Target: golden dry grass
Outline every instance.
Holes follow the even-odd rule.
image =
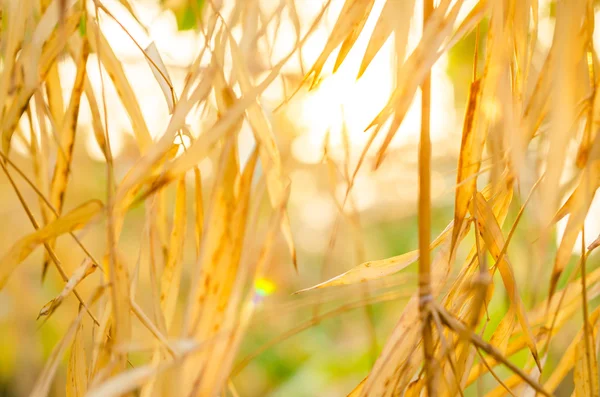
[[[163,93],[171,118],[160,136],[152,137],[131,83],[99,26],[98,18],[115,19],[101,1],[3,0],[2,7],[0,97],[3,171],[35,232],[20,237],[0,258],[0,289],[5,288],[16,268],[40,245],[46,251],[41,273],[58,271],[65,285],[62,292],[39,310],[40,322],[67,309],[70,324],[32,387],[31,396],[47,396],[62,359],[67,354],[66,396],[194,396],[237,395],[230,380],[252,357],[239,361],[238,348],[259,305],[255,285],[268,273],[275,242],[282,236],[291,262],[300,269],[286,205],[291,191],[271,119],[260,101],[262,93],[281,76],[284,65],[301,51],[330,5],[328,0],[307,31],[295,27],[296,39],[293,49],[260,79],[249,69],[248,39],[236,40],[231,30],[241,25],[260,42],[271,19],[256,18],[254,26],[245,19],[259,8],[259,1],[236,1],[226,20],[217,1],[208,1],[196,16],[207,44],[190,67],[182,90],[176,91],[156,45],[139,47]],[[323,159],[334,182],[341,174],[347,187],[343,201],[337,203],[340,217],[359,227],[346,207],[360,167],[379,168],[385,161],[389,146],[417,93],[421,91],[421,127],[419,148],[418,249],[392,258],[368,262],[301,292],[382,279],[418,261],[418,290],[410,298],[367,377],[351,392],[351,396],[458,395],[489,372],[498,382],[488,395],[524,395],[528,391],[551,396],[566,377],[573,376],[575,396],[599,396],[597,349],[599,309],[590,303],[599,293],[600,271],[586,271],[586,258],[599,243],[581,247],[579,264],[566,283],[561,283],[600,181],[600,100],[596,97],[598,58],[593,44],[594,5],[591,0],[557,1],[554,39],[541,67],[536,66],[539,3],[535,0],[436,1],[387,0],[370,39],[357,76],[359,80],[383,45],[393,34],[397,61],[394,92],[367,129],[370,136],[355,167],[331,159],[326,148]],[[475,53],[458,159],[453,218],[438,237],[431,241],[431,117],[431,98],[437,95],[429,74],[439,57],[476,31],[484,52]],[[65,208],[65,198],[77,160],[73,155],[81,97],[86,96],[93,120],[93,132],[106,164],[106,197]],[[532,308],[524,304],[508,249],[523,214],[532,214],[539,238],[534,247],[551,280],[543,299]],[[333,73],[343,64],[361,32],[376,0],[346,0],[317,60],[297,89],[318,88],[327,61],[338,48]],[[140,155],[124,175],[115,175],[104,86],[113,84],[130,120]],[[121,236],[128,225],[128,213],[143,207],[145,221],[138,263],[129,263],[122,254]],[[550,374],[546,368],[551,339],[576,315],[586,320]],[[56,251],[56,238],[69,234],[86,256],[80,266],[68,273]],[[28,148],[32,174],[23,171],[11,158],[11,149],[25,118],[32,131]],[[148,357],[141,365],[129,366],[129,353],[137,348],[132,330],[139,325],[152,335],[153,345],[144,347]],[[199,108],[216,113],[215,121],[196,139],[189,133],[185,118]],[[107,246],[99,258],[81,242],[79,230],[103,227]],[[490,331],[485,310],[493,295],[502,293],[510,300],[503,318]],[[240,164],[238,136],[244,120],[250,124],[256,144],[247,162]],[[423,7],[423,34],[415,48],[408,52],[408,27],[416,7]],[[72,59],[76,74],[67,99],[56,66],[60,57]],[[209,155],[218,158],[213,186],[203,186],[198,164]],[[88,77],[90,53],[103,65],[102,92],[95,92]],[[264,195],[269,203],[267,232],[259,238],[253,234]],[[548,248],[557,221],[568,216],[567,226],[555,254]],[[141,307],[137,295],[141,276],[149,280],[150,307]],[[504,227],[510,204],[517,197],[522,204],[514,224]],[[282,0],[272,19],[285,11],[297,19],[296,2]],[[78,285],[93,274],[97,274],[92,294],[79,294]],[[184,243],[194,241],[195,263],[183,263]],[[291,331],[298,332],[332,313],[322,313]],[[79,301],[79,310],[60,306],[71,294]],[[513,357],[523,351],[530,357],[515,365]],[[485,174],[480,164],[488,154],[492,163]],[[577,145],[577,156],[568,156],[566,146]],[[495,372],[500,364],[509,369],[508,377]],[[497,272],[504,292],[493,289]],[[26,189],[35,191],[35,201],[21,193]],[[182,274],[189,275],[190,285],[184,288]],[[381,142],[371,158],[369,149],[376,142]],[[204,56],[211,60],[206,68],[199,65]],[[570,191],[564,170],[575,183]],[[119,1],[134,15],[128,0]],[[377,300],[367,295],[361,305]],[[488,34],[478,34],[485,22]],[[457,251],[469,252],[465,259]]]

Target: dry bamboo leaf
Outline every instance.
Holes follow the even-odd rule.
[[[375,169],[379,166],[391,141],[402,122],[411,104],[418,87],[423,81],[440,55],[439,48],[450,35],[455,20],[462,5],[462,0],[457,1],[446,17],[445,10],[449,5],[451,1],[443,0],[428,19],[425,31],[422,39],[403,65],[398,71],[398,81],[395,89],[388,103],[367,128],[377,127],[374,133],[378,133],[390,116],[394,115],[392,123],[376,156]]]
[[[549,337],[546,324],[555,316],[553,312],[558,311],[556,322],[552,330],[552,335],[556,334],[557,330],[570,320],[573,315],[581,311],[581,279],[572,281],[563,291],[565,293],[564,302],[560,310],[557,305],[561,300],[561,295],[555,294],[550,304],[546,301],[540,302],[533,311],[529,312],[528,317],[538,336],[538,347],[543,347],[545,341],[539,337]],[[553,371],[544,386],[548,391],[554,391],[561,381],[569,372],[573,366],[576,342],[581,339],[582,331],[580,331],[571,344],[564,352],[558,365]],[[509,343],[505,356],[509,357],[527,347],[525,338],[521,333],[514,333],[515,339]],[[481,365],[470,373],[467,385],[472,383],[489,369]],[[597,283],[594,288],[587,291],[590,300],[600,295],[600,287]],[[600,271],[596,271],[589,274],[587,278],[590,283],[596,283],[600,275]],[[597,308],[589,317],[589,322],[596,325],[600,312]],[[497,365],[498,361],[488,361],[490,367]]]
[[[224,162],[222,189],[218,189],[213,195],[210,212],[205,220],[211,224],[212,232],[205,231],[201,252],[201,265],[203,273],[199,281],[196,298],[191,301],[203,304],[194,310],[197,314],[195,320],[191,323],[198,325],[193,327],[197,335],[209,335],[214,332],[220,327],[219,323],[228,300],[241,254],[241,242],[244,237],[248,203],[254,168],[257,157],[256,153],[249,159],[243,174],[239,175],[237,160],[232,158],[237,155],[237,150],[231,150],[228,156],[233,157]],[[234,190],[234,184],[238,180],[239,186],[237,194]],[[236,218],[237,212],[241,216]],[[229,251],[226,255],[223,251]],[[239,241],[239,245],[234,244]]]
[[[393,393],[400,390],[404,390],[411,380],[414,374],[422,363],[423,351],[419,348],[420,334],[419,322],[415,321],[418,317],[418,296],[414,294],[405,308],[402,315],[378,360],[372,370],[360,395],[385,395],[386,389]],[[450,266],[454,261],[455,252],[450,252],[450,241],[446,240],[444,245],[433,262],[431,267],[433,271],[433,295],[437,296],[442,287],[446,283]],[[504,194],[505,198],[496,200],[493,210],[499,221],[504,221],[512,195],[512,191],[505,190]],[[490,185],[483,189],[483,197],[490,197],[494,191]],[[472,253],[467,259],[463,268],[472,269],[468,265],[476,254]],[[468,233],[468,225],[464,224],[460,240]],[[451,230],[451,223],[445,230]]]
[[[84,226],[95,216],[99,214],[103,207],[100,201],[94,200],[85,203],[46,225],[35,232],[21,239],[13,245],[9,251],[0,259],[0,289],[3,288],[12,272],[21,262],[27,258],[36,247],[51,239],[55,238],[62,234],[74,231]]]
[[[395,1],[397,0],[387,0],[382,10],[379,18],[372,33],[367,47],[361,63],[357,78],[361,78],[373,59],[390,36],[394,32],[395,45],[398,68],[403,63],[406,50],[411,19],[414,11],[415,0]]]
[[[92,126],[95,138],[98,145],[104,156],[105,160],[109,158],[107,154],[107,148],[105,135],[101,115],[91,83],[87,77],[86,78],[84,88],[85,94],[89,105],[92,121]]]
[[[51,116],[55,123],[56,127],[60,130],[63,123],[64,109],[64,102],[60,77],[58,67],[58,63],[54,62],[51,66],[45,79],[46,91],[48,99],[48,105]]]
[[[206,221],[211,225],[211,229],[206,228],[199,261],[202,271],[201,275],[193,279],[193,288],[189,307],[190,319],[189,333],[201,341],[215,336],[225,325],[226,314],[230,305],[239,267],[246,227],[252,181],[258,154],[256,149],[248,161],[242,175],[240,176],[237,161],[237,149],[230,140],[230,149],[223,151],[219,188],[214,191]],[[219,351],[220,344],[215,344],[205,352],[192,360],[189,364],[194,368],[202,368],[190,390],[194,393],[211,395],[217,380],[213,373],[218,370],[217,366],[208,365],[213,359],[221,363],[223,352]]]
[[[131,307],[129,287],[130,283],[128,269],[120,257],[116,256],[111,259],[112,263],[108,266],[109,270],[109,278],[111,285],[111,291],[112,313],[113,320],[111,332],[112,342],[111,349],[116,371],[123,371],[127,365],[127,355],[122,352],[114,351],[114,346],[121,346],[129,343],[131,335],[131,320],[130,311]]]
[[[298,48],[302,46],[317,27],[325,12],[325,6],[315,19],[306,34],[297,44],[294,49],[277,64],[272,67],[269,75],[265,78],[252,90],[237,101],[219,119],[214,126],[205,132],[202,139],[196,140],[188,150],[174,162],[169,169],[168,179],[188,170],[197,164],[207,153],[225,134],[238,120],[248,107],[255,103],[256,99],[280,74],[281,70]],[[145,177],[150,164],[151,164],[166,151],[165,145],[171,143],[174,138],[176,131],[184,126],[187,113],[201,98],[205,98],[210,91],[212,83],[212,74],[216,71],[214,67],[210,67],[207,74],[187,101],[185,94],[177,103],[174,114],[165,133],[159,142],[154,145],[151,150],[132,171],[130,180],[121,186],[120,193],[121,198],[129,193],[131,188],[139,183]],[[185,102],[185,107],[180,105]]]
[[[506,253],[500,258],[505,242],[500,227],[494,215],[487,202],[481,193],[476,193],[476,199],[475,208],[480,233],[484,240],[488,249],[496,261],[499,270],[501,275],[507,292],[522,329],[526,336],[528,345],[536,362],[540,368],[539,357],[533,335],[527,319],[527,315],[518,291],[511,264]]]
[[[93,344],[92,359],[90,366],[89,365],[90,373],[88,379],[90,381],[97,378],[101,373],[102,369],[106,367],[110,361],[109,340],[109,336],[110,328],[113,322],[112,315],[112,303],[109,299],[102,312],[102,316],[100,318],[100,324],[94,334]]]
[[[263,111],[257,103],[248,106],[247,113],[248,120],[253,130],[258,145],[261,162],[267,176],[267,186],[271,203],[274,208],[280,203],[284,193],[284,183],[280,155],[271,126],[268,121]],[[243,96],[249,94],[253,89],[249,74],[244,62],[243,57],[233,37],[230,37],[230,43],[233,62],[233,68],[238,78]],[[288,215],[285,213],[282,219],[281,228],[287,243],[294,266],[297,271],[296,252],[292,237],[291,227]]]
[[[67,331],[65,335],[54,348],[34,386],[32,391],[29,397],[46,397],[49,393],[52,380],[60,363],[64,353],[78,329],[85,311],[81,310]]]
[[[218,346],[212,352],[213,357],[217,357],[222,364],[215,367],[217,374],[212,375],[212,369],[208,367],[207,379],[216,378],[210,394],[214,394],[223,389],[225,383],[229,375],[240,344],[256,307],[256,291],[253,289],[249,290],[240,314],[238,308],[243,291],[240,287],[245,282],[247,271],[242,260],[235,283],[232,287],[228,307],[222,328],[234,330],[233,335],[227,340],[217,341]],[[249,271],[254,270],[253,286],[257,285],[257,280],[264,277],[267,272],[267,267],[275,241],[277,232],[280,228],[281,219],[284,215],[290,191],[290,183],[285,187],[284,196],[272,215],[266,235],[262,242],[262,246],[255,267]]]
[[[84,397],[87,390],[87,386],[88,368],[83,338],[83,323],[80,323],[75,335],[75,338],[71,347],[71,352],[68,365],[67,372],[66,397]]]
[[[418,367],[422,364],[423,350],[419,346],[421,332],[418,311],[418,294],[414,294],[407,304],[393,332],[376,362],[360,395],[364,396],[377,395],[385,395],[387,391],[393,393],[404,389],[410,381]],[[431,264],[432,274],[432,295],[436,297],[447,280],[450,264],[454,262],[454,254],[450,252],[449,239],[444,244]],[[466,227],[460,237],[464,237],[468,231]]]
[[[577,0],[567,3],[557,3],[556,18],[556,24],[553,43],[553,48],[560,56],[552,57],[555,65],[552,70],[554,75],[550,93],[553,99],[550,104],[550,117],[551,121],[548,133],[549,146],[546,157],[547,163],[546,176],[541,187],[542,203],[542,212],[547,221],[556,211],[559,197],[557,193],[566,158],[566,153],[565,149],[571,137],[570,131],[575,119],[575,105],[578,100],[576,86],[578,80],[577,67],[584,54],[586,45],[584,38],[580,31],[581,15],[584,15],[585,7],[585,1]]]
[[[333,72],[334,73],[338,70],[352,48],[359,36],[362,31],[371,11],[375,1],[370,1],[365,4],[365,9],[362,11],[363,15],[361,19],[357,19],[355,24],[349,34],[347,35],[342,44],[334,65]]]
[[[507,349],[508,345],[509,339],[513,332],[516,324],[516,314],[514,310],[513,306],[510,306],[508,311],[502,319],[496,329],[492,335],[490,340],[490,344],[497,347],[502,354],[506,354]]]
[[[555,369],[554,369],[545,383],[544,388],[554,393],[556,389],[573,368],[578,360],[582,358],[580,348],[581,343],[585,344],[583,327],[582,327],[561,356],[560,360]],[[598,319],[600,316],[600,308],[597,308],[590,314],[589,323],[593,325],[593,332],[598,333]],[[583,358],[581,361],[587,360],[585,358],[585,349],[584,347]],[[576,281],[580,284],[579,280]]]
[[[89,16],[86,21],[88,28],[87,27],[88,40],[93,51],[97,53],[103,65],[112,81],[122,103],[126,110],[130,120],[134,134],[141,152],[145,153],[152,142],[151,136],[139,105],[139,102],[125,74],[122,66],[103,34],[101,33],[98,24]]]
[[[204,214],[203,195],[202,186],[202,178],[198,167],[194,167],[195,198],[194,202],[195,204],[195,230],[196,252],[196,257],[198,257],[200,253],[200,247],[202,239],[203,232]]]
[[[207,71],[207,73],[189,97],[185,96],[178,101],[166,131],[160,140],[150,147],[148,151],[142,157],[130,170],[119,186],[115,198],[116,205],[120,206],[124,211],[130,205],[141,186],[157,169],[157,164],[161,162],[173,147],[173,141],[177,131],[181,129],[185,124],[185,118],[193,106],[207,97],[211,90],[212,86],[212,79],[216,69],[211,67]],[[191,150],[191,148],[186,151],[182,157],[186,156]],[[204,138],[195,142],[204,141]]]
[[[13,69],[15,62],[17,51],[25,33],[26,13],[27,8],[32,6],[25,2],[21,3],[14,1],[3,4],[3,23],[5,17],[7,22],[7,28],[3,29],[2,58],[4,62],[2,74],[0,76],[0,103],[4,108],[6,101],[9,91],[10,79],[16,71]]]
[[[171,326],[175,312],[175,307],[177,300],[181,275],[186,226],[186,186],[185,177],[181,177],[177,185],[173,225],[170,238],[168,255],[161,279],[161,289],[160,302],[166,324],[168,328]]]
[[[295,293],[299,293],[321,288],[358,283],[382,278],[400,271],[419,259],[419,250],[415,250],[400,255],[381,260],[371,261],[363,263],[331,279],[311,287],[300,290]],[[453,223],[452,223],[430,244],[430,249],[433,250],[443,243],[451,233]]]
[[[75,270],[59,295],[43,306],[38,315],[38,318],[44,316],[50,316],[62,302],[83,279],[95,271],[97,267],[93,263],[92,261],[86,258],[82,264]]]
[[[575,353],[574,374],[575,392],[576,397],[596,396],[600,395],[598,368],[595,345],[595,339],[594,335],[588,335],[584,335],[579,341],[576,346]],[[590,350],[588,350],[586,346],[590,346]],[[587,343],[585,340],[586,336],[588,339]]]
[[[436,309],[444,323],[448,327],[458,334],[461,338],[468,339],[475,347],[483,350],[490,354],[509,368],[538,392],[549,397],[552,395],[545,389],[531,376],[505,358],[496,348],[485,341],[478,335],[468,328],[461,322],[457,320],[445,311],[442,307]]]
[[[175,95],[169,74],[154,42],[152,42],[144,49],[147,56],[146,59],[151,69],[153,74],[159,85],[166,99],[170,114],[172,114],[175,101]]]
[[[37,87],[38,81],[44,79],[34,73],[41,63],[40,55],[44,52],[44,43],[50,40],[51,36],[58,37],[58,32],[55,28],[61,17],[61,9],[65,12],[71,9],[77,0],[53,0],[44,11],[44,13],[41,18],[37,23],[29,41],[27,45],[23,48],[21,56],[19,58],[19,62],[32,68],[29,70],[25,70],[25,86],[32,88]],[[69,29],[65,29],[68,25],[68,21],[71,16],[75,16],[79,19],[80,13],[74,13],[62,22],[63,33],[68,36],[72,33]],[[52,66],[48,64],[48,69]],[[62,47],[66,43],[62,43]]]
[[[45,29],[36,30],[34,33],[34,38],[28,47],[23,48],[22,63],[32,65],[25,69],[29,72],[25,74],[26,85],[20,90],[8,109],[5,112],[2,121],[2,149],[5,154],[9,153],[11,139],[18,122],[26,108],[31,97],[38,87],[39,82],[45,79],[50,68],[54,64],[55,60],[66,44],[59,36],[56,30],[53,33],[51,29],[48,33],[49,37],[44,36]],[[63,31],[69,34],[74,32],[80,20],[80,15],[75,13],[68,16],[63,26]],[[46,21],[49,21],[43,18],[50,12],[50,7],[42,19]],[[41,56],[35,52],[41,50]],[[34,43],[40,47],[34,47]],[[53,4],[58,2],[55,0]],[[52,22],[51,17],[49,22]]]
[[[481,136],[481,130],[474,127],[475,116],[478,105],[480,94],[480,81],[476,80],[470,85],[469,97],[467,105],[463,127],[460,153],[458,161],[458,165],[455,200],[454,227],[452,239],[452,250],[456,246],[456,242],[460,228],[468,210],[469,203],[476,189],[477,179],[472,177],[480,171],[481,159],[485,138]]]
[[[50,202],[59,215],[62,211],[63,205],[72,163],[79,110],[81,96],[86,75],[86,69],[88,54],[88,49],[87,42],[84,40],[77,63],[77,71],[68,106],[63,119],[60,137],[60,146],[58,153],[57,160],[50,186]],[[49,262],[49,258],[45,261],[44,274]],[[50,246],[55,245],[51,241]]]
[[[559,279],[571,256],[572,250],[588,213],[596,192],[600,184],[600,135],[597,135],[590,153],[586,167],[583,171],[578,185],[573,193],[567,202],[571,213],[557,252],[551,277],[549,297],[552,297]]]
[[[306,75],[306,78],[313,78],[313,87],[315,86],[320,76],[322,69],[330,55],[340,44],[353,35],[353,32],[358,31],[356,37],[359,34],[374,3],[374,0],[346,0],[342,9],[323,50],[320,54],[313,66]],[[336,64],[342,63],[350,48],[346,48],[344,52],[340,51]],[[349,39],[349,44],[353,43],[356,39]]]
[[[96,141],[106,160],[107,157],[106,150],[106,144],[103,123],[101,115],[93,88],[88,76],[86,74],[84,85],[84,92],[90,108],[92,127]],[[72,58],[75,60],[80,57],[79,52],[82,46],[79,44],[69,46],[69,50]],[[78,43],[77,36],[73,36],[71,41]]]

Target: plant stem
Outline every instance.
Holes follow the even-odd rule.
[[[427,396],[432,397],[437,395],[437,383],[435,379],[434,345],[431,322],[431,307],[429,303],[432,298],[431,293],[430,245],[431,213],[431,157],[430,124],[431,80],[431,75],[428,71],[421,87],[422,93],[421,125],[419,151],[419,187],[418,208],[419,226],[418,224],[420,257],[419,266],[419,310],[422,321],[422,334],[424,350],[424,366],[426,377]],[[427,20],[433,11],[433,0],[424,0],[423,17],[423,33],[425,29]]]

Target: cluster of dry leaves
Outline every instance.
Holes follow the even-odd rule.
[[[81,302],[66,335],[54,349],[31,394],[46,396],[64,354],[69,350],[66,395],[115,396],[140,391],[141,395],[213,396],[235,392],[229,380],[241,340],[256,309],[255,281],[265,275],[275,239],[283,236],[295,266],[295,253],[286,204],[290,192],[272,125],[260,102],[261,93],[280,76],[282,68],[304,46],[329,6],[329,0],[306,33],[296,24],[295,48],[259,81],[247,69],[248,59],[280,12],[296,15],[296,2],[284,0],[269,19],[258,13],[259,1],[238,1],[227,20],[220,15],[220,1],[208,1],[198,19],[207,44],[190,67],[183,90],[176,93],[155,45],[140,48],[163,91],[172,116],[163,134],[153,140],[122,65],[99,28],[98,17],[115,18],[100,0],[3,0],[2,15],[0,92],[2,148],[0,165],[36,232],[20,238],[0,259],[0,289],[5,286],[14,270],[40,245],[46,250],[43,271],[56,268],[65,282],[62,293],[42,308],[38,316],[48,318],[70,294]],[[378,168],[418,89],[422,90],[422,125],[419,158],[419,250],[362,265],[312,288],[327,288],[383,278],[419,261],[419,291],[408,302],[369,375],[350,394],[354,396],[405,395],[456,395],[489,372],[499,384],[489,395],[523,395],[527,389],[550,396],[573,369],[576,396],[599,395],[597,355],[600,308],[592,310],[587,303],[600,294],[600,270],[586,273],[586,256],[597,246],[583,247],[580,264],[562,289],[556,287],[573,251],[600,180],[600,138],[597,133],[600,103],[596,95],[598,59],[593,45],[594,13],[592,0],[556,1],[556,33],[540,69],[532,61],[537,52],[538,0],[481,0],[468,7],[463,0],[424,1],[424,35],[412,52],[407,52],[408,26],[420,2],[387,0],[368,44],[357,79],[389,38],[394,36],[397,75],[394,93],[369,128],[370,139],[353,171],[347,174],[347,197],[359,168],[372,162]],[[474,53],[474,73],[464,120],[456,183],[454,220],[430,243],[430,98],[437,93],[428,76],[438,57],[477,29],[484,20],[489,23],[480,66]],[[547,299],[530,309],[523,304],[508,254],[509,243],[531,197],[538,196],[539,251],[546,253],[554,223],[568,215],[567,227],[554,257],[546,259],[553,265]],[[67,212],[62,209],[71,172],[81,96],[86,96],[93,118],[93,132],[106,160],[107,198],[86,202]],[[103,93],[94,92],[86,72],[89,53],[96,54],[106,73],[102,84],[113,84],[130,119],[141,156],[122,179],[116,179],[108,134]],[[316,87],[327,60],[339,48],[333,72],[344,62],[363,28],[376,0],[346,0],[320,56],[301,85]],[[119,243],[128,210],[144,205],[149,260],[135,266],[122,260]],[[582,312],[586,321],[552,373],[543,372],[551,339],[565,323]],[[511,305],[489,340],[480,336],[497,270]],[[150,361],[133,369],[127,364],[134,320],[144,326],[155,338]],[[28,149],[34,175],[26,175],[11,159],[11,143],[24,117],[33,131]],[[88,257],[71,275],[65,272],[54,250],[56,237],[68,233]],[[102,259],[93,257],[75,233],[98,222],[100,217],[105,220],[107,249]],[[266,193],[271,205],[269,228],[257,254],[248,249],[260,199]],[[215,107],[219,118],[196,139],[189,133],[185,118],[193,109]],[[502,230],[512,199],[532,174],[536,179],[507,235]],[[244,119],[251,125],[256,145],[244,167],[239,163],[237,135]],[[218,155],[215,180],[204,203],[199,161],[215,151]],[[63,98],[57,63],[60,56],[72,59],[77,71],[68,101]],[[140,272],[150,274],[152,302],[151,313],[146,313],[135,300]],[[194,219],[195,264],[181,261],[188,219]],[[77,293],[78,284],[93,272],[102,272],[104,281],[90,297]],[[491,157],[490,176],[482,190],[478,186],[484,149]],[[193,174],[194,214],[186,214],[186,174]],[[39,198],[37,203],[27,203],[14,180],[23,179]],[[464,262],[456,263],[457,252],[471,232],[475,239]],[[569,168],[574,186],[563,205],[564,170]],[[526,349],[531,357],[523,367],[513,364],[510,357]],[[179,296],[183,271],[190,274],[191,286],[187,296]],[[176,192],[173,208],[167,208],[161,198],[168,188]],[[247,38],[238,43],[230,31],[241,25]],[[191,143],[178,155],[179,135],[191,137]],[[503,380],[493,369],[502,364],[513,374]],[[384,137],[372,161],[369,150],[378,135]],[[577,156],[569,159],[565,146],[578,146]],[[232,73],[224,73],[225,59],[231,59]],[[174,317],[177,305],[182,306],[182,319]],[[41,219],[36,219],[31,207],[38,206]],[[83,328],[83,318],[89,318],[92,326]],[[206,56],[211,60],[207,68],[200,65]],[[134,13],[127,0],[119,2]],[[258,163],[264,172],[255,177]],[[171,212],[172,224],[163,222]],[[92,350],[84,349],[93,338]]]

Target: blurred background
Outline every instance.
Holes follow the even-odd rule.
[[[396,79],[393,36],[384,46],[359,81],[356,77],[366,45],[384,2],[377,0],[359,40],[337,72],[332,74],[337,49],[324,67],[325,77],[316,90],[300,89],[286,104],[279,105],[294,92],[322,50],[344,2],[333,0],[321,24],[299,53],[291,59],[260,99],[271,120],[292,189],[288,208],[298,253],[298,273],[294,270],[283,240],[279,241],[262,288],[266,296],[239,351],[233,382],[240,396],[345,396],[365,377],[394,326],[408,297],[416,290],[415,264],[395,275],[371,283],[293,294],[337,275],[365,261],[398,255],[417,248],[417,149],[420,124],[419,91],[381,167],[373,172],[371,152],[356,178],[355,185],[346,205],[342,208],[349,178],[370,135],[365,130],[390,97]],[[55,344],[62,337],[78,305],[71,296],[47,323],[36,319],[39,309],[61,291],[63,283],[53,267],[41,286],[42,250],[38,250],[21,265],[0,295],[0,396],[26,396]],[[457,161],[464,111],[472,74],[476,37],[475,31],[440,58],[432,70],[433,212],[432,238],[452,220]],[[207,6],[203,0],[129,1],[144,30],[118,0],[104,0],[104,4],[143,48],[154,41],[169,71],[176,92],[180,92],[189,67],[206,42],[197,23],[196,12]],[[131,83],[153,137],[162,135],[170,117],[163,95],[146,60],[127,33],[113,20],[101,15],[100,25]],[[72,179],[66,194],[65,210],[89,198],[106,199],[106,175],[104,158],[93,136],[90,111],[85,96],[81,104]],[[296,27],[290,14],[278,12],[279,0],[245,0],[263,22],[276,15],[277,21],[268,25],[266,40],[245,43],[255,54],[247,68],[259,82],[295,45]],[[525,215],[509,250],[526,307],[532,308],[548,280],[535,278],[540,266],[547,266],[528,249],[537,237]],[[129,119],[112,84],[105,84],[108,126],[118,179],[122,177],[139,156]],[[0,253],[4,253],[18,238],[33,230],[9,183],[0,175]],[[129,213],[119,245],[126,262],[132,266],[138,262],[145,210],[140,205]],[[554,23],[552,2],[541,0],[538,43],[533,65],[541,66],[552,40]],[[31,176],[29,153],[30,129],[25,116],[13,141],[13,160]],[[294,0],[302,35],[324,5],[324,0]],[[56,251],[69,273],[79,265],[84,256],[69,238],[59,238]],[[105,235],[101,224],[82,231],[82,241],[99,258],[105,251]],[[191,134],[198,138],[216,115],[191,113],[186,120]],[[65,99],[69,96],[76,69],[72,61],[66,58],[59,64]],[[586,236],[591,242],[600,232],[600,204],[596,199],[586,223]],[[418,1],[409,29],[408,55],[421,37],[421,8]],[[253,140],[250,125],[244,125],[240,134],[240,157],[242,164],[252,151]],[[88,74],[96,93],[102,92],[96,54],[89,55]],[[216,158],[208,158],[199,165],[204,183],[209,188],[214,176]],[[491,322],[495,322],[494,310],[504,313],[509,302],[500,295],[490,305]],[[52,395],[64,395],[64,367],[53,384]],[[190,232],[184,258],[187,267],[194,262],[194,246]],[[509,228],[524,197],[514,201],[505,226]],[[566,344],[579,327],[576,322],[561,331]],[[21,180],[17,181],[29,203],[37,200],[35,195]],[[99,279],[85,280],[80,288],[86,296]],[[228,18],[235,0],[223,0],[223,17]],[[253,29],[250,25],[232,27],[233,35],[240,40],[244,29]],[[132,366],[148,357],[144,352],[131,354]],[[150,337],[144,329],[135,330],[140,343]],[[481,180],[488,182],[486,160],[484,155]],[[560,333],[552,342],[557,352],[562,350]],[[523,191],[528,192],[534,180],[523,180]],[[183,289],[189,286],[188,274],[183,274]],[[590,266],[597,267],[597,255],[592,255]],[[145,307],[144,291],[140,291],[140,306]],[[264,234],[267,220],[255,232]],[[226,76],[232,67],[224,64]],[[478,33],[485,38],[485,28]]]

